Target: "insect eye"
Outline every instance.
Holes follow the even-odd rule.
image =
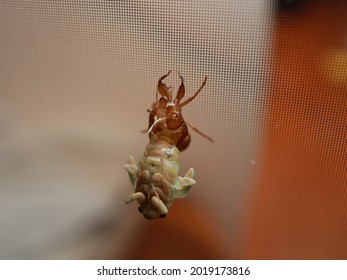
[[[165,218],[166,216],[166,214],[160,214],[159,218],[160,217],[161,218]]]
[[[142,211],[141,207],[138,207],[138,211],[141,213],[143,213],[143,209]]]

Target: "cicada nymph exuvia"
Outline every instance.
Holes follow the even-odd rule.
[[[137,163],[131,155],[125,167],[128,172],[131,182],[135,188],[134,193],[130,194],[126,200],[126,204],[136,200],[139,204],[139,211],[148,219],[154,219],[166,217],[169,208],[172,204],[174,199],[185,197],[190,189],[196,182],[194,169],[190,168],[183,178],[179,176],[179,160],[180,152],[186,149],[190,142],[190,135],[188,132],[188,125],[195,131],[207,139],[213,142],[211,138],[201,132],[184,119],[181,112],[183,107],[191,102],[200,92],[206,83],[207,77],[193,96],[181,103],[185,93],[184,81],[179,73],[181,83],[176,96],[173,100],[171,89],[162,82],[171,72],[170,71],[159,79],[157,87],[156,100],[148,110],[149,114],[149,123],[147,132],[150,140],[139,163]]]

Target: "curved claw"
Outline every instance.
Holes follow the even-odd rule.
[[[166,78],[171,72],[173,70],[169,70],[167,74],[166,74],[161,77],[160,78],[158,82],[158,84],[162,83],[162,80]]]
[[[165,84],[161,81],[164,79],[171,73],[171,69],[167,74],[164,75],[158,80],[157,89],[160,95],[165,97],[169,100],[167,101],[171,101],[171,93],[169,91],[170,88]],[[158,97],[157,95],[157,99],[158,101]]]
[[[181,76],[179,72],[178,75],[179,75],[181,82],[181,84],[179,88],[175,99],[175,103],[176,105],[179,104],[180,100],[185,96],[185,91],[184,80],[182,76]]]
[[[146,202],[146,198],[144,194],[141,192],[135,192],[137,193],[133,193],[129,195],[125,202],[127,204],[131,203],[132,201],[137,200],[140,205],[144,204]]]
[[[187,172],[184,177],[190,178],[194,179],[195,177],[195,172],[193,168],[190,168]]]

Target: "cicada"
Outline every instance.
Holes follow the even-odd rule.
[[[181,84],[175,97],[173,100],[171,89],[164,84],[163,80],[169,75],[171,71],[159,79],[157,86],[156,100],[148,110],[149,114],[149,123],[147,131],[149,138],[149,143],[146,147],[142,158],[138,164],[131,155],[128,162],[124,167],[128,172],[130,180],[135,188],[134,193],[130,194],[126,200],[126,204],[136,200],[140,205],[138,209],[146,218],[151,220],[165,217],[168,213],[168,209],[172,204],[174,199],[185,197],[191,188],[196,183],[194,169],[190,168],[186,173],[184,177],[179,176],[179,163],[180,151],[184,150],[188,147],[191,138],[188,129],[188,125],[195,131],[213,143],[212,138],[204,134],[182,117],[182,108],[193,100],[201,91],[207,82],[207,76],[194,95],[181,103],[185,94],[185,90],[183,77],[179,74]]]

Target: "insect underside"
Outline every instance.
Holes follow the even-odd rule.
[[[124,167],[128,172],[130,180],[135,188],[134,192],[127,197],[126,204],[136,200],[139,204],[139,210],[146,218],[151,220],[164,217],[168,214],[168,209],[172,204],[174,199],[185,197],[191,188],[197,182],[194,180],[195,174],[194,169],[190,168],[186,173],[184,177],[179,176],[179,162],[180,152],[187,148],[190,142],[190,135],[188,131],[187,123],[194,130],[212,142],[213,140],[198,130],[183,119],[181,112],[182,107],[186,105],[194,99],[205,85],[207,77],[194,95],[182,103],[180,103],[185,93],[183,78],[180,75],[181,83],[176,98],[172,100],[171,90],[161,81],[169,75],[171,71],[162,77],[158,80],[156,100],[148,110],[149,114],[149,123],[147,132],[150,140],[139,163],[135,161],[134,157],[130,156],[128,162]]]

